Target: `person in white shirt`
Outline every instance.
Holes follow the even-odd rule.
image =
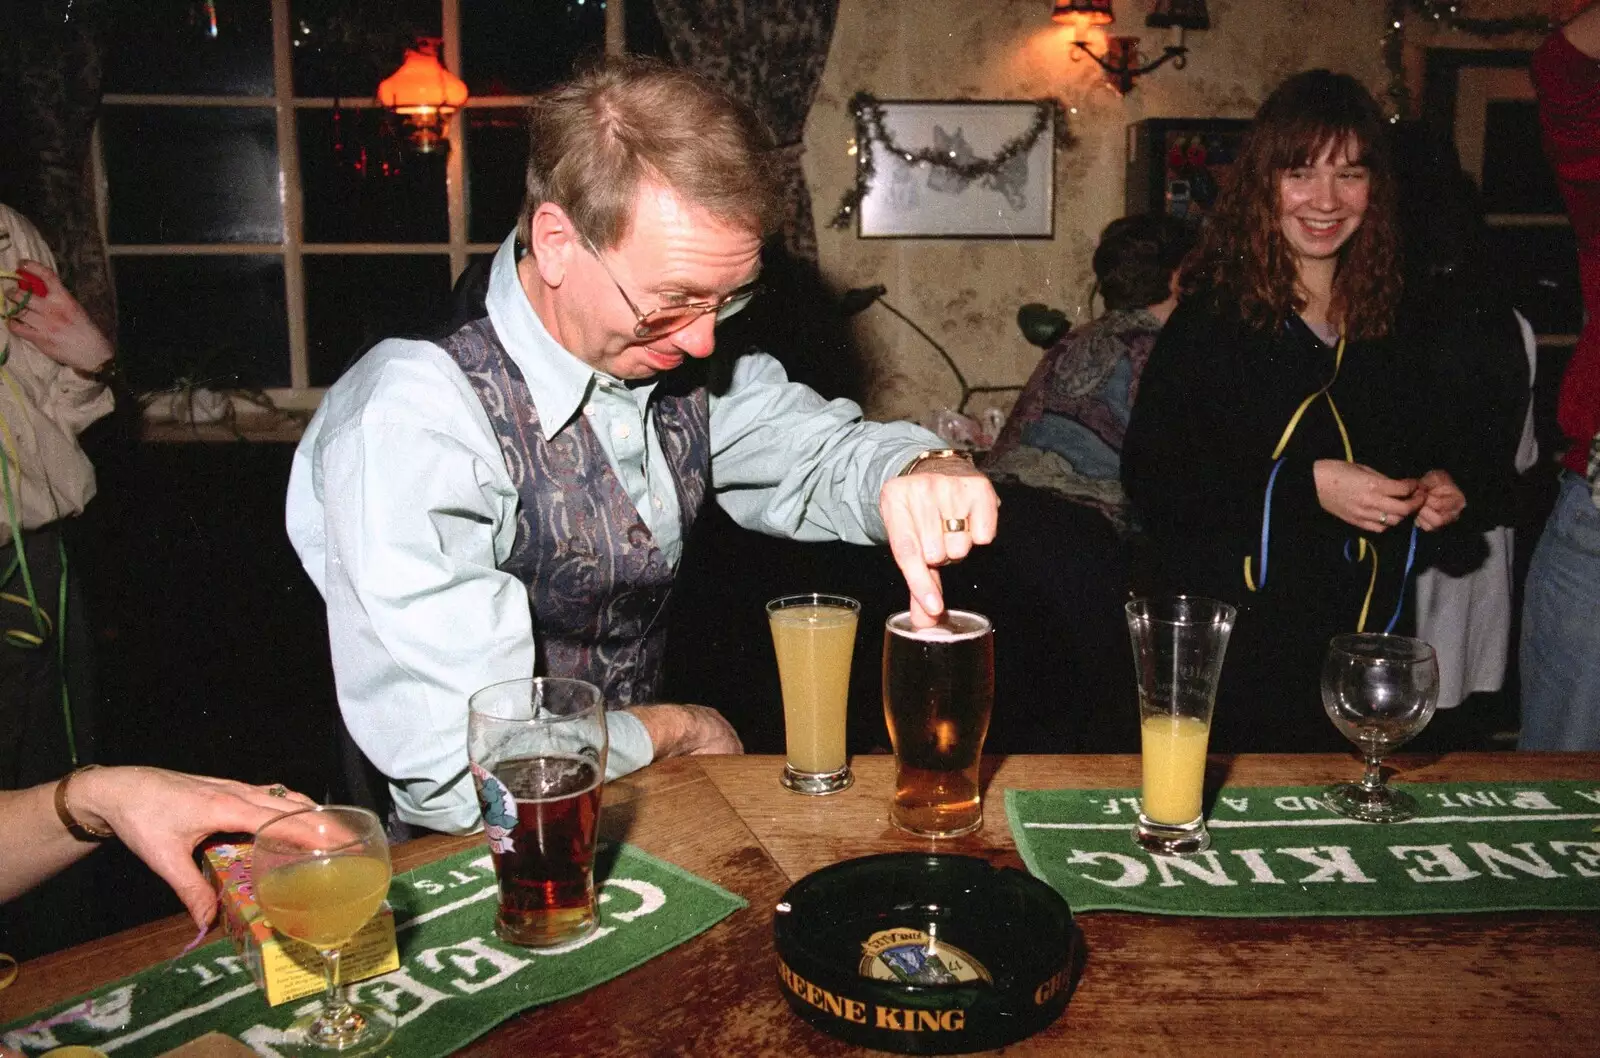
[[[707,82],[683,70],[628,59],[544,94],[532,107],[527,195],[522,215],[492,264],[486,314],[440,342],[384,341],[331,388],[296,452],[286,507],[289,536],[326,602],[340,709],[353,739],[387,778],[402,822],[459,833],[480,823],[464,746],[468,696],[483,685],[537,673],[585,678],[600,685],[610,708],[611,778],[669,754],[739,752],[738,736],[713,709],[659,702],[664,613],[674,571],[699,505],[709,494],[742,526],[797,539],[891,544],[919,623],[934,624],[944,607],[937,568],[994,538],[999,504],[986,478],[918,426],[863,422],[860,408],[789,382],[777,361],[760,353],[711,362],[715,325],[753,297],[762,243],[776,216],[774,184],[754,117]]]

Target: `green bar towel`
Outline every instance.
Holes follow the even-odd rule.
[[[1326,787],[1224,788],[1206,810],[1213,846],[1207,853],[1183,857],[1151,856],[1137,847],[1131,837],[1139,790],[1006,790],[1006,807],[1016,844],[1031,872],[1057,889],[1076,911],[1114,910],[1204,916],[1392,915],[1545,909],[1584,910],[1600,909],[1600,783],[1542,781],[1405,785],[1422,807],[1417,818],[1398,824],[1359,823],[1336,815],[1318,801]]]
[[[700,933],[748,903],[743,898],[630,846],[602,847],[599,867],[601,928],[573,950],[536,952],[502,944],[493,935],[497,888],[488,849],[470,849],[395,878],[389,898],[395,912],[401,969],[348,987],[353,998],[392,1010],[400,1024],[383,1054],[392,1058],[435,1058],[452,1053],[517,1012],[581,992],[633,968]],[[58,1046],[82,1044],[120,1058],[156,1055],[214,1029],[269,1052],[286,1039],[283,1029],[313,1002],[310,997],[269,1008],[229,942],[212,944],[0,1029],[0,1040],[32,1056]]]

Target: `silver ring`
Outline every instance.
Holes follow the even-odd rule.
[[[286,798],[288,794],[288,788],[282,784],[274,784],[267,789],[268,796],[276,798]]]
[[[1381,512],[1378,520],[1381,526],[1386,526],[1389,524],[1389,517],[1387,512]]]
[[[947,533],[960,533],[966,531],[968,521],[964,518],[946,518],[943,523],[944,529]]]

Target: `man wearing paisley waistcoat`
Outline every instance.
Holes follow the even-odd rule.
[[[762,241],[779,213],[763,135],[748,112],[702,80],[680,69],[627,59],[545,93],[532,107],[526,202],[516,230],[500,247],[490,271],[485,314],[438,342],[388,339],[363,356],[330,390],[297,449],[288,492],[287,531],[326,603],[336,681],[343,720],[359,748],[386,775],[401,822],[458,833],[480,824],[466,757],[466,700],[476,688],[532,674],[582,677],[600,686],[610,709],[608,779],[667,755],[740,752],[737,734],[714,709],[659,701],[666,605],[684,542],[702,502],[711,496],[743,527],[801,540],[889,544],[909,587],[914,619],[931,626],[943,611],[938,568],[994,537],[998,503],[986,478],[915,425],[865,422],[855,403],[823,400],[762,352],[713,360],[714,326],[754,297]]]

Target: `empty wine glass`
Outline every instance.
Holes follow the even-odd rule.
[[[1419,809],[1413,797],[1385,785],[1381,765],[1383,756],[1419,733],[1434,715],[1438,697],[1439,678],[1435,650],[1427,643],[1413,638],[1374,633],[1336,635],[1331,641],[1321,676],[1321,693],[1325,709],[1339,731],[1358,746],[1367,766],[1360,782],[1336,785],[1325,792],[1324,801],[1333,810],[1346,817],[1375,822],[1395,822],[1413,817]]]

